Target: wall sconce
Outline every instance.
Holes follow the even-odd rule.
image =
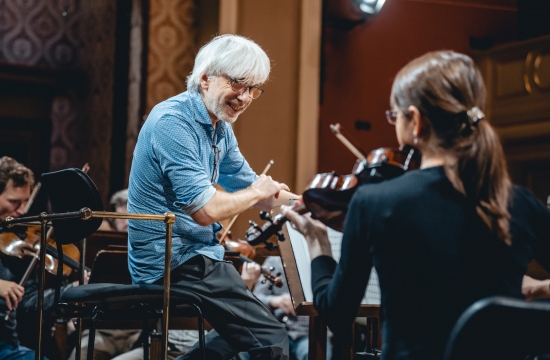
[[[325,0],[324,5],[324,22],[326,27],[333,28],[337,28],[345,31],[351,29],[357,25],[365,23],[367,18],[378,13],[386,1],[387,0]]]
[[[364,12],[368,14],[375,14],[379,13],[386,0],[353,0],[353,4],[354,3]]]

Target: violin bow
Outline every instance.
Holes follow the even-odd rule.
[[[34,187],[26,204],[24,211],[25,215],[28,212],[34,201],[41,187],[41,183],[39,181]]]
[[[335,136],[356,156],[359,160],[365,160],[367,156],[365,152],[358,146],[356,141],[348,136],[344,136],[345,132],[342,127],[339,123],[335,124],[331,124],[330,127]]]
[[[222,244],[225,240],[225,238],[236,220],[239,215],[240,214],[236,214],[231,220],[227,227],[224,230],[220,238],[220,244]],[[274,160],[270,160],[267,165],[264,169],[261,175],[265,175],[273,164],[274,164]]]

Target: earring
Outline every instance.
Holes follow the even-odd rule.
[[[416,136],[413,141],[413,142],[416,146],[418,143],[418,139]]]

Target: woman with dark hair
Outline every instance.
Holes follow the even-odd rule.
[[[358,189],[349,207],[344,230],[340,260],[338,264],[333,260],[324,225],[308,216],[301,216],[289,209],[283,210],[296,228],[306,236],[312,259],[312,283],[315,306],[340,343],[350,340],[351,325],[363,297],[372,265],[377,269],[382,295],[382,319],[383,359],[441,359],[450,332],[459,315],[476,300],[493,295],[501,295],[522,298],[521,284],[529,262],[534,256],[545,268],[550,270],[550,211],[527,190],[511,185],[500,141],[483,113],[485,102],[485,88],[479,72],[468,56],[449,51],[429,53],[410,62],[397,75],[392,88],[391,99],[392,110],[387,111],[388,121],[396,126],[396,133],[399,144],[413,146],[422,153],[421,168],[385,182],[364,185]]]

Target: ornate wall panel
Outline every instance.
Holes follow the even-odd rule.
[[[185,90],[186,88],[185,81],[192,68],[196,50],[196,8],[193,0],[150,0],[148,59],[147,97],[146,114],[154,105]]]
[[[54,99],[51,112],[52,130],[50,145],[51,146],[50,155],[50,171],[59,170],[71,166],[78,166],[82,161],[79,156],[82,148],[76,140],[80,138],[77,119],[78,113],[76,106],[76,101],[65,96],[59,96]]]
[[[80,14],[76,0],[1,0],[0,5],[0,61],[16,64],[33,65],[41,65],[59,68],[75,67],[77,61],[78,35],[78,23]]]
[[[51,112],[51,128],[50,171],[68,167],[80,167],[85,162],[90,162],[92,166],[91,175],[105,199],[109,188],[109,176],[110,144],[112,116],[112,84],[116,1],[106,0],[82,1],[75,0],[0,0],[0,62],[13,64],[61,69],[85,70],[88,81],[81,84],[83,91],[56,98],[53,102]]]
[[[511,176],[514,182],[528,187],[544,202],[550,194],[550,35],[494,48],[479,54],[476,59],[485,78],[487,89],[487,115],[502,140]]]
[[[113,98],[113,88],[116,12],[116,2],[111,0],[81,1],[83,15],[80,23],[82,47],[80,53],[80,64],[88,75],[88,82],[86,92],[86,102],[79,120],[82,126],[82,133],[86,137],[81,140],[86,147],[83,153],[83,161],[89,162],[91,167],[90,175],[98,187],[105,204],[108,198],[110,175],[111,143]]]
[[[134,148],[137,141],[139,130],[143,120],[141,115],[142,93],[142,83],[145,79],[142,78],[144,43],[143,45],[144,27],[143,15],[142,0],[132,0],[132,11],[130,27],[130,53],[129,76],[128,101],[128,118],[126,130],[125,165],[125,186],[128,186],[128,180]]]

